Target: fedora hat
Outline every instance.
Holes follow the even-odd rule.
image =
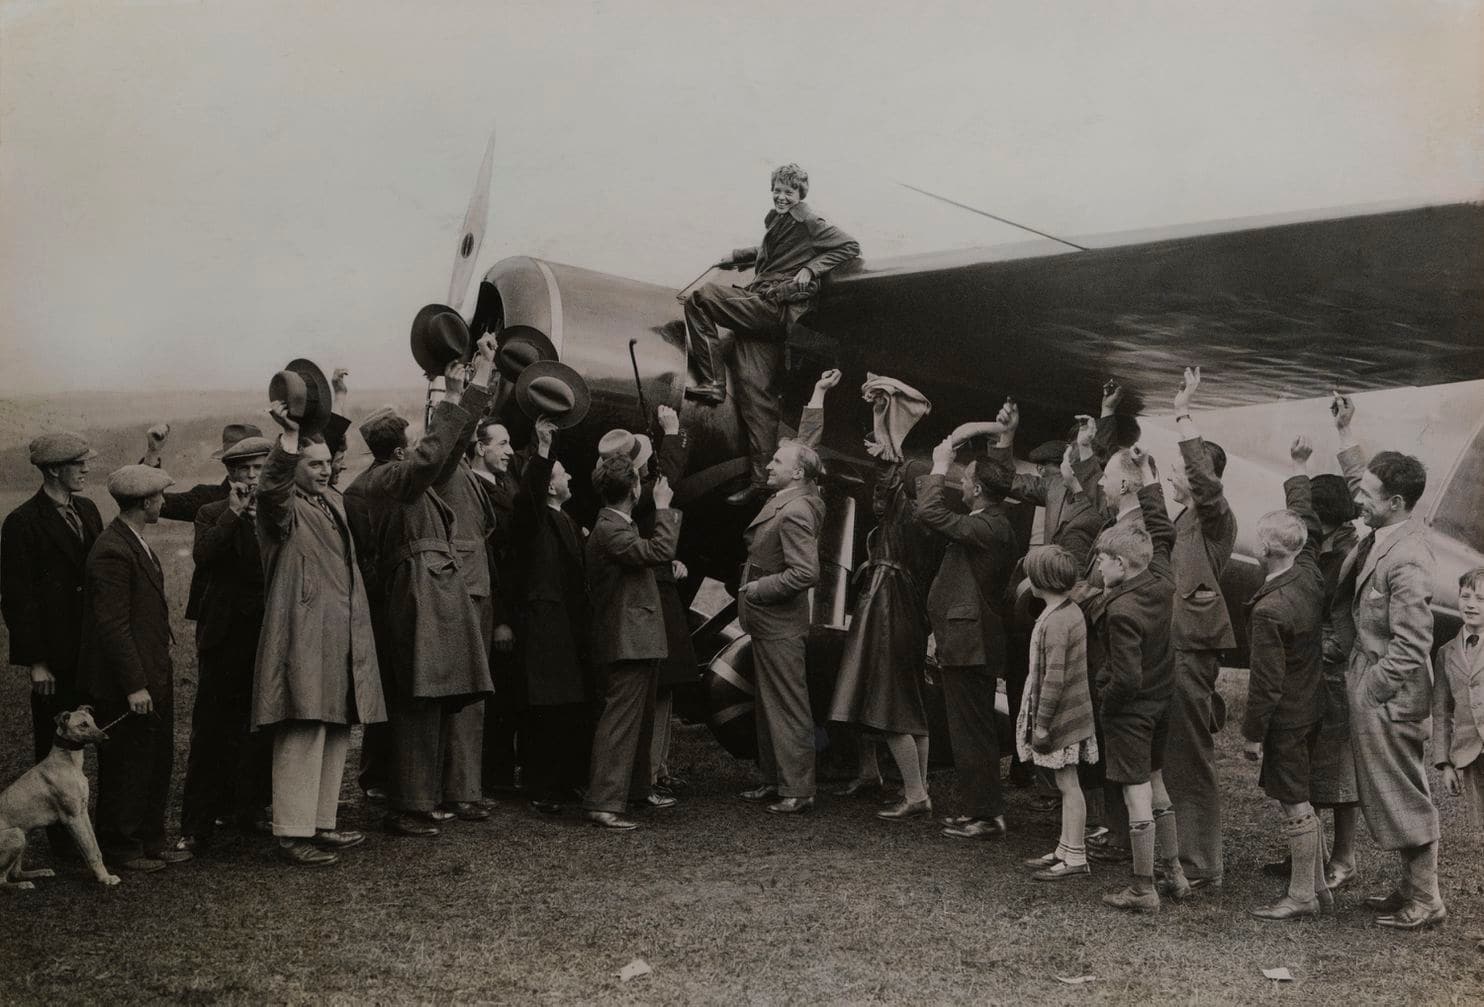
[[[624,429],[616,429],[605,433],[598,443],[598,453],[600,457],[621,456],[629,458],[637,469],[643,469],[652,455],[654,448],[649,437],[643,434],[636,434]]]
[[[552,420],[559,429],[572,428],[585,417],[590,405],[590,393],[585,381],[579,373],[569,366],[554,360],[539,360],[524,368],[516,385],[515,398],[522,412],[532,420],[544,416]]]
[[[430,379],[443,374],[450,362],[469,359],[473,342],[467,325],[462,317],[454,308],[439,304],[429,304],[421,309],[414,318],[411,328],[411,352],[417,364]]]
[[[271,379],[268,392],[270,401],[285,401],[290,417],[299,423],[300,433],[307,436],[320,433],[328,423],[333,407],[333,392],[329,381],[322,370],[310,360],[300,358],[291,361]]]
[[[496,367],[503,378],[512,382],[518,381],[525,369],[536,362],[557,360],[559,355],[553,343],[545,334],[529,326],[518,325],[503,329],[497,335]]]
[[[258,426],[251,424],[234,424],[225,425],[222,431],[222,441],[221,448],[211,454],[212,458],[219,459],[223,458],[229,449],[242,440],[252,437],[262,437],[262,431]]]

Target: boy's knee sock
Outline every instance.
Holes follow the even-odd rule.
[[[1173,808],[1155,809],[1154,822],[1157,845],[1159,849],[1159,859],[1169,868],[1180,868],[1177,822]]]
[[[1285,828],[1291,859],[1290,879],[1288,894],[1292,900],[1306,904],[1315,897],[1314,880],[1314,864],[1317,859],[1317,820],[1310,814],[1289,819]]]
[[[1155,826],[1153,820],[1130,821],[1129,828],[1129,835],[1133,866],[1132,870],[1136,881],[1152,883],[1154,870]]]
[[[1315,894],[1322,902],[1330,899],[1330,893],[1326,879],[1327,854],[1324,848],[1324,831],[1317,815],[1313,815],[1315,823],[1316,837],[1315,857],[1313,867],[1313,889]]]

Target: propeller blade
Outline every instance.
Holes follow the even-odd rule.
[[[488,221],[489,194],[496,137],[496,132],[492,129],[471,200],[460,232],[447,303],[461,311],[484,237]]]

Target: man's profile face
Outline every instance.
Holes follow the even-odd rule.
[[[159,522],[164,503],[164,494],[161,490],[145,500],[143,506],[145,522],[151,525]]]
[[[1370,471],[1366,471],[1362,477],[1354,499],[1362,518],[1367,525],[1373,528],[1385,527],[1392,519],[1399,507],[1400,502],[1396,497],[1387,495],[1381,480]]]
[[[76,461],[55,467],[56,480],[64,490],[70,493],[80,493],[86,484],[89,467],[87,461]]]
[[[776,491],[787,486],[797,478],[798,468],[798,447],[792,443],[779,446],[766,468],[766,484],[768,489]]]
[[[1106,500],[1113,501],[1121,497],[1124,487],[1124,480],[1120,464],[1116,458],[1110,458],[1104,467],[1102,476],[1098,485]]]
[[[1183,455],[1179,455],[1170,468],[1167,480],[1171,488],[1174,498],[1178,503],[1187,504],[1191,502],[1192,496],[1190,488]]]
[[[298,489],[308,495],[315,496],[323,495],[330,486],[331,466],[331,457],[328,447],[323,444],[311,444],[301,448],[301,455],[295,469],[295,484]]]
[[[514,454],[508,431],[502,424],[493,424],[485,429],[484,435],[480,440],[476,450],[486,470],[493,473],[503,473],[508,471],[510,459]]]
[[[1105,585],[1111,587],[1122,583],[1126,575],[1126,569],[1124,561],[1120,558],[1107,553],[1097,553],[1097,565],[1103,581]]]
[[[801,201],[802,197],[798,188],[780,179],[772,184],[772,196],[774,208],[780,213],[786,212]]]
[[[961,468],[959,483],[959,490],[965,505],[970,507],[974,505],[977,486],[975,478],[977,462],[971,462]]]
[[[548,491],[549,497],[559,503],[565,502],[571,498],[570,483],[570,476],[558,460],[553,465]]]
[[[346,450],[341,450],[333,453],[331,460],[331,467],[330,486],[337,486],[339,477],[346,467]]]

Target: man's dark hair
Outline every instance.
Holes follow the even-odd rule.
[[[1223,448],[1214,441],[1204,440],[1205,449],[1213,470],[1217,478],[1222,478],[1227,464],[1227,455]]]
[[[480,441],[486,440],[486,434],[489,428],[496,425],[505,426],[497,416],[486,414],[478,420],[476,427],[476,438]]]
[[[1401,496],[1408,510],[1413,509],[1426,488],[1426,468],[1417,458],[1394,451],[1383,451],[1374,456],[1368,464],[1368,470],[1381,482],[1383,490],[1388,497],[1395,495]]]
[[[389,414],[361,427],[361,433],[376,460],[381,461],[388,461],[396,450],[407,446],[406,431],[409,425],[407,419],[395,414]]]
[[[612,455],[600,458],[595,467],[592,478],[592,486],[606,505],[616,505],[628,499],[638,479],[631,460],[625,456]]]
[[[973,465],[973,479],[987,500],[991,503],[1001,502],[1010,494],[1013,485],[1014,469],[997,459],[982,455],[975,458],[969,463]]]
[[[1357,515],[1354,499],[1344,478],[1331,472],[1310,478],[1312,505],[1323,526],[1335,527],[1353,520]]]

